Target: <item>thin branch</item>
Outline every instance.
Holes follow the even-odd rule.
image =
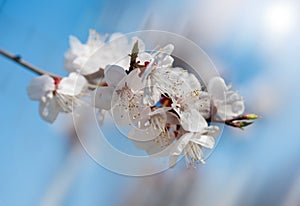
[[[11,54],[8,52],[4,50],[0,49],[0,54],[5,57],[13,61],[22,66],[28,70],[38,75],[43,75],[45,74],[50,76],[54,78],[58,78],[60,77],[56,75],[45,71],[30,64],[23,60],[22,59],[20,55],[15,55]]]
[[[229,126],[241,128],[239,124],[234,123],[234,121],[236,121],[240,119],[241,118],[234,119],[236,118],[232,119],[226,120],[217,119],[213,119],[212,122],[221,123],[225,124]]]
[[[212,119],[212,122],[221,123],[225,124],[229,126],[236,127],[242,129],[247,126],[251,125],[254,122],[252,121],[247,121],[250,120],[254,120],[260,118],[260,116],[253,114],[245,114],[247,115],[243,115],[230,119],[226,120],[216,119],[217,118]]]

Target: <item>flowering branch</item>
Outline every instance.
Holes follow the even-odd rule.
[[[54,78],[58,78],[60,77],[56,75],[45,71],[30,64],[23,60],[22,59],[20,55],[15,55],[11,54],[8,52],[4,50],[0,49],[0,54],[5,57],[13,61],[22,66],[26,69],[38,75],[43,75],[45,74],[50,76]]]
[[[184,68],[174,66],[172,54],[175,45],[169,44],[152,53],[146,51],[143,41],[134,36],[129,42],[126,36],[118,34],[125,41],[111,41],[117,36],[113,35],[108,40],[101,38],[97,32],[91,30],[90,35],[86,44],[82,43],[75,37],[70,38],[70,48],[65,54],[65,68],[70,74],[66,77],[60,77],[40,69],[22,60],[20,56],[11,54],[1,49],[0,54],[15,62],[34,73],[40,75],[32,80],[27,88],[27,92],[30,99],[40,102],[39,112],[42,118],[48,122],[54,122],[59,113],[73,113],[74,109],[78,108],[84,104],[97,108],[100,119],[104,118],[103,114],[108,111],[112,113],[116,125],[130,128],[128,135],[137,148],[144,150],[149,154],[153,154],[154,151],[159,152],[169,146],[173,147],[169,154],[170,158],[170,166],[174,165],[180,155],[184,155],[188,164],[204,163],[204,148],[213,149],[215,145],[215,138],[219,136],[220,127],[208,124],[211,122],[217,122],[241,129],[253,123],[259,116],[252,114],[243,114],[245,110],[244,99],[226,83],[222,77],[217,76],[210,79],[205,88],[197,77]],[[99,47],[103,50],[98,52]]]

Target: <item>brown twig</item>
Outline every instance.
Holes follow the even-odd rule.
[[[23,60],[22,59],[20,55],[15,55],[11,54],[8,52],[4,50],[0,49],[0,54],[5,57],[13,61],[22,66],[28,70],[38,75],[43,75],[45,74],[50,76],[54,78],[58,78],[60,77],[56,75],[45,71],[30,64]]]
[[[243,128],[252,124],[254,122],[252,121],[247,121],[250,120],[254,120],[259,118],[261,117],[253,114],[249,114],[247,115],[241,115],[237,117],[230,119],[226,120],[216,119],[217,118],[212,119],[212,122],[221,123],[226,124],[226,125],[239,128],[243,130]]]

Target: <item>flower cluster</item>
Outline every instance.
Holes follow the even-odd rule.
[[[103,37],[91,29],[87,43],[82,43],[75,37],[70,37],[70,48],[65,55],[65,69],[69,72],[69,76],[64,78],[51,76],[46,74],[33,79],[27,89],[29,97],[33,100],[40,101],[40,114],[44,120],[52,123],[60,112],[71,113],[84,102],[81,98],[90,98],[90,105],[101,111],[110,111],[117,126],[131,127],[127,137],[140,149],[144,150],[150,155],[154,154],[169,155],[171,167],[175,164],[179,156],[183,155],[190,166],[199,162],[204,163],[203,149],[212,149],[215,145],[215,140],[219,135],[220,131],[219,127],[210,123],[215,122],[223,123],[235,127],[242,128],[252,123],[244,120],[249,120],[259,118],[255,115],[243,115],[244,109],[244,100],[237,92],[232,90],[221,77],[213,77],[206,86],[192,73],[183,68],[173,66],[174,61],[172,54],[174,46],[170,44],[165,46],[154,52],[145,52],[145,46],[142,40],[136,37],[130,39],[119,33]]]

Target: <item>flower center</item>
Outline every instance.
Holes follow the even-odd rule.
[[[52,78],[54,79],[55,90],[54,93],[56,93],[56,91],[58,88],[59,83],[60,83],[62,78],[56,77]]]

